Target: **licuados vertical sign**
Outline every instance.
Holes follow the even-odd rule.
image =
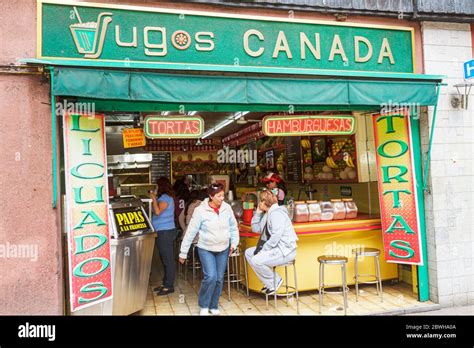
[[[416,186],[415,179],[413,151],[411,141],[411,130],[408,110],[403,112],[375,115],[373,119],[375,139],[376,157],[378,172],[378,183],[383,237],[386,262],[420,265],[423,264],[422,248]]]
[[[65,165],[67,222],[70,292],[71,312],[111,298],[112,294],[112,286],[111,257],[108,224],[108,197],[106,167],[105,132],[104,115],[97,115],[65,114],[63,126]]]

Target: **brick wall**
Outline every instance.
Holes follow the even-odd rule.
[[[427,115],[422,116],[422,142],[423,152],[427,152],[428,142],[428,132],[434,132],[429,178],[430,192],[425,195],[427,226],[428,254],[431,299],[445,306],[453,306],[474,304],[474,171],[473,167],[474,157],[474,96],[471,96],[471,105],[468,110],[451,107],[451,98],[457,94],[454,84],[463,82],[463,62],[472,59],[472,49],[471,28],[468,24],[425,22],[422,25],[422,36],[424,56],[424,69],[426,74],[438,74],[448,76],[444,81],[449,84],[441,89],[435,128],[431,130],[431,123],[433,115],[433,107],[429,108]]]

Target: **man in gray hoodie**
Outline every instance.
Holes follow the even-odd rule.
[[[246,250],[245,254],[247,261],[264,285],[263,292],[271,295],[281,287],[283,280],[279,274],[277,274],[276,285],[276,290],[274,288],[272,267],[287,263],[294,260],[296,256],[297,241],[298,239],[287,211],[286,207],[278,205],[278,201],[276,196],[271,191],[267,190],[260,193],[260,203],[254,216],[251,223],[253,232],[258,233],[262,233],[267,229],[269,236],[262,248],[255,254],[257,247],[252,247]],[[265,235],[261,236],[265,241]]]

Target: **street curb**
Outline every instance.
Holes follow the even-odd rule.
[[[442,309],[441,305],[435,303],[430,305],[424,306],[407,308],[398,310],[393,310],[380,312],[371,314],[371,315],[378,316],[390,316],[403,315],[416,313],[420,313],[433,311],[437,310]]]

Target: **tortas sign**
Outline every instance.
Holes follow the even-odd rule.
[[[418,199],[424,199],[417,196],[414,163],[414,155],[411,141],[410,114],[406,111],[400,112],[374,115],[373,120],[375,140],[379,195],[381,211],[381,219],[386,262],[419,265],[423,265],[423,253],[420,224],[420,217],[418,211]]]
[[[223,68],[254,72],[284,69],[319,69],[414,73],[413,28],[379,26],[356,23],[326,22],[286,18],[249,16],[209,12],[164,9],[160,8],[45,0],[38,0],[38,39],[37,58],[75,60],[85,65],[95,62],[122,64],[126,66],[153,64],[170,68],[203,69],[209,68],[218,69]]]

